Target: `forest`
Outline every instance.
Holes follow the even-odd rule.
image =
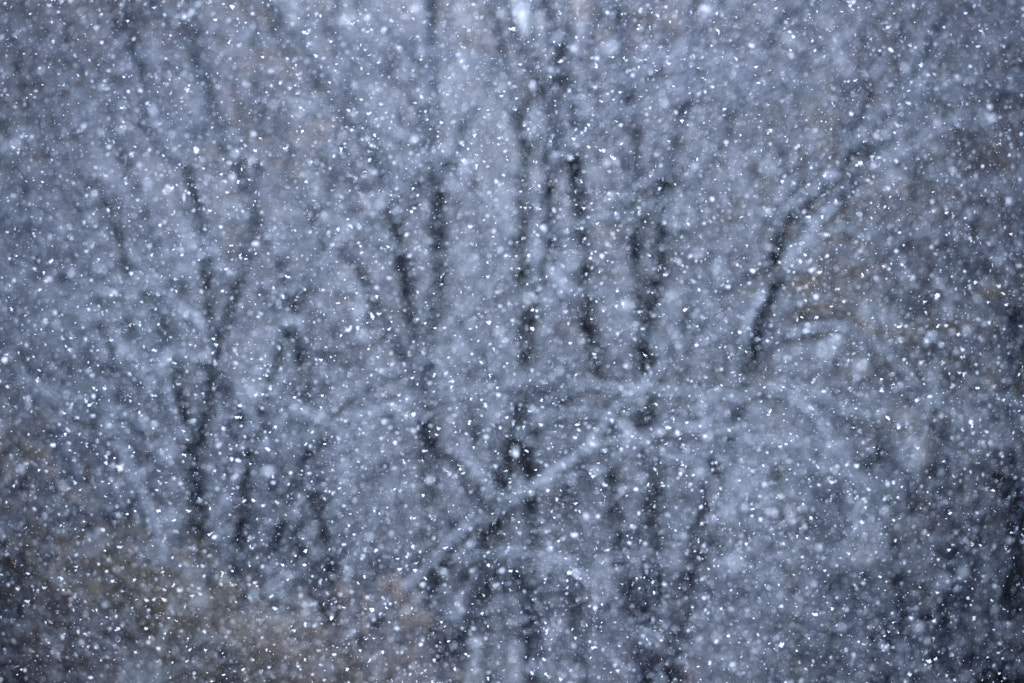
[[[0,2],[0,680],[5,681],[1024,681],[1024,3],[1020,0],[304,0]]]

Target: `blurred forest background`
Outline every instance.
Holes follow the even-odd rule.
[[[1024,181],[1024,7],[1019,0],[686,0],[114,1],[0,2],[0,678],[5,681],[276,680],[644,680],[1024,681]]]

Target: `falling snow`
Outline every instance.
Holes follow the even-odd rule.
[[[1024,681],[1024,176],[1024,5],[1018,0],[700,2],[524,0],[133,2],[0,2],[0,681],[757,681]]]

